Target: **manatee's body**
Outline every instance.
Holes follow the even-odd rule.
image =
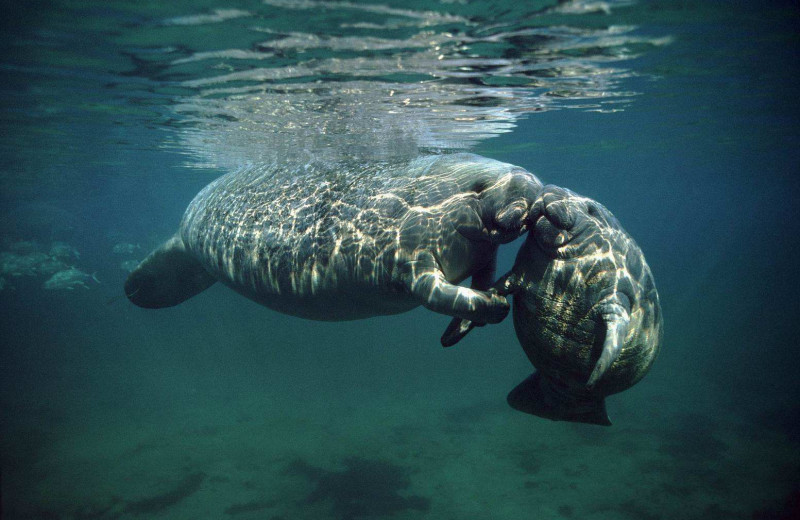
[[[517,256],[512,273],[505,282],[505,292],[514,294],[513,319],[518,338],[537,371],[509,394],[509,403],[518,410],[553,419],[609,425],[604,399],[608,395],[622,391],[635,384],[647,373],[660,349],[663,325],[659,300],[652,274],[640,249],[611,213],[599,203],[561,188],[548,186],[543,189],[531,213],[531,231]]]
[[[516,409],[550,419],[610,425],[604,402],[606,396],[629,388],[646,374],[659,351],[663,326],[659,299],[651,272],[640,249],[607,209],[595,201],[554,186],[544,186],[530,212],[529,233],[517,256],[512,271],[495,284],[500,294],[513,295],[513,319],[517,336],[525,352],[537,371],[515,388],[508,396],[508,403]],[[470,330],[471,324],[455,318],[442,340],[447,345],[455,343]]]
[[[176,235],[147,258],[130,275],[124,288],[129,298],[139,306],[151,308],[173,306],[198,293],[219,280],[245,296],[277,311],[316,320],[345,320],[403,312],[422,305],[437,312],[481,322],[498,322],[509,312],[506,298],[488,290],[493,279],[497,245],[513,240],[526,230],[527,215],[542,185],[533,175],[518,167],[473,155],[458,154],[426,157],[405,163],[360,165],[346,168],[311,165],[290,169],[275,167],[255,167],[226,175],[207,185],[189,205]],[[472,289],[454,285],[472,276]]]

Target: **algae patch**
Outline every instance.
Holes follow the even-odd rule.
[[[204,472],[197,472],[188,475],[175,487],[168,491],[163,493],[139,500],[128,502],[124,510],[125,513],[138,514],[151,514],[159,512],[182,501],[193,494],[198,491],[206,476]]]
[[[309,464],[300,458],[287,467],[286,474],[304,476],[317,485],[301,503],[310,504],[321,502],[330,502],[334,517],[347,520],[363,517],[377,517],[410,510],[427,511],[430,506],[430,499],[419,496],[404,496],[399,493],[407,489],[411,483],[408,469],[384,461],[364,459],[359,457],[349,457],[343,460],[344,471],[329,471]]]

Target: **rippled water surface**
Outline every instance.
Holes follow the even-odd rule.
[[[800,429],[796,263],[800,159],[799,12],[796,2],[608,1],[350,1],[316,0],[105,2],[59,1],[3,3],[0,13],[0,425],[1,517],[27,519],[229,518],[324,519],[580,518],[585,519],[784,519],[800,517]],[[187,204],[204,185],[227,171],[252,165],[369,164],[466,150],[524,167],[542,179],[597,199],[613,211],[644,251],[658,285],[665,317],[665,346],[651,373],[635,388],[609,399],[610,428],[552,422],[514,411],[505,404],[505,394],[532,371],[509,321],[476,330],[455,348],[442,350],[438,340],[449,319],[422,309],[395,316],[327,324],[281,316],[218,285],[177,307],[158,311],[132,307],[121,291],[127,272],[174,231]],[[500,272],[510,267],[519,243],[500,248]]]
[[[8,42],[9,73],[47,76],[53,83],[20,95],[37,102],[41,117],[69,116],[62,111],[96,112],[110,118],[126,116],[119,124],[140,123],[165,127],[171,132],[164,142],[191,156],[193,165],[228,167],[244,162],[355,158],[367,160],[467,149],[486,139],[511,131],[525,114],[563,108],[617,112],[637,94],[622,81],[632,75],[629,59],[670,42],[668,34],[645,35],[624,19],[606,20],[612,9],[630,2],[563,3],[527,2],[503,7],[482,3],[403,3],[399,6],[358,2],[292,1],[268,0],[239,8],[215,8],[184,5],[137,7],[120,3],[78,3],[53,12],[40,26],[24,31],[16,41]],[[47,95],[58,95],[59,112],[47,102]],[[186,8],[199,14],[181,14]],[[76,103],[65,103],[64,94]]]

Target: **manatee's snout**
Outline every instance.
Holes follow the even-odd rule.
[[[543,249],[547,250],[559,248],[569,241],[570,235],[568,231],[560,227],[544,214],[536,220],[533,231]]]
[[[575,225],[577,218],[574,196],[568,191],[559,187],[552,186],[545,189],[540,199],[542,216],[546,218],[553,226],[560,230],[570,231]]]
[[[575,235],[575,230],[579,217],[576,205],[572,199],[571,193],[564,189],[554,186],[546,186],[537,200],[531,212],[533,223],[532,230],[540,246],[546,251],[553,252],[572,241]]]
[[[504,242],[512,240],[529,229],[529,215],[532,206],[542,186],[541,182],[528,172],[522,171],[512,173],[504,177],[480,194],[484,210],[490,224],[490,232]]]
[[[523,199],[519,199],[511,202],[497,212],[494,219],[495,229],[501,233],[505,234],[510,233],[520,233],[525,231],[525,218],[529,210],[527,202]]]

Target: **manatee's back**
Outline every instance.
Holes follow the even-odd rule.
[[[323,260],[324,254],[310,255],[309,251],[329,251],[333,247],[325,237],[337,234],[339,223],[354,221],[352,209],[358,205],[357,199],[369,196],[370,188],[375,186],[365,178],[370,172],[364,172],[359,178],[364,189],[347,185],[349,172],[330,168],[313,167],[290,170],[273,166],[258,166],[236,171],[216,179],[197,194],[186,210],[177,235],[150,254],[131,274],[126,283],[126,293],[133,303],[143,307],[156,308],[175,305],[202,291],[218,279],[252,297],[263,291],[269,293],[280,292],[281,286],[294,283],[294,273],[301,273],[303,266],[297,267],[298,258],[315,258]]]
[[[380,172],[376,170],[353,171],[316,165],[290,171],[274,167],[258,167],[226,175],[202,190],[188,207],[181,226],[181,235],[187,246],[211,272],[235,288],[259,294],[301,292],[313,273],[324,276],[332,270],[330,262],[333,255],[356,244],[342,244],[341,236],[367,237],[365,226],[371,225],[363,208],[380,187]],[[363,240],[357,246],[363,249],[375,246]]]
[[[663,333],[663,321],[659,299],[653,276],[640,247],[612,213],[602,205],[595,202],[592,206],[594,219],[598,228],[582,250],[580,259],[585,279],[600,288],[611,287],[626,298],[630,304],[628,330],[618,357],[595,386],[596,390],[607,395],[625,390],[638,382],[648,372],[660,349]],[[598,251],[604,260],[596,260]],[[604,332],[601,328],[600,332],[603,339]]]
[[[292,313],[292,297],[319,300],[322,293],[335,294],[348,287],[358,292],[358,284],[385,286],[386,277],[390,279],[401,230],[410,213],[448,211],[442,201],[458,201],[458,195],[507,172],[511,165],[468,154],[455,154],[447,156],[431,156],[400,163],[338,164],[311,164],[294,167],[262,166],[251,167],[220,177],[202,190],[187,208],[178,235],[150,255],[130,276],[125,291],[135,304],[146,307],[163,307],[177,304],[206,288],[218,279],[245,295],[269,306],[275,303],[270,295],[281,294],[289,307],[278,309]],[[423,230],[415,225],[406,239],[424,241],[441,234],[442,219],[429,219]],[[162,278],[169,278],[175,282],[164,284]],[[325,318],[334,319],[327,309]]]
[[[626,371],[629,377],[628,385],[632,386],[644,377],[651,367],[661,348],[663,340],[663,319],[658,292],[655,285],[654,278],[641,250],[631,237],[627,237],[630,242],[625,255],[625,270],[632,281],[633,291],[634,296],[630,316],[630,333],[626,340],[617,362],[620,368]]]
[[[507,170],[509,165],[472,155],[459,154],[448,156],[432,156],[401,163],[339,164],[312,164],[288,170],[284,167],[257,167],[224,176],[202,190],[187,208],[180,232],[187,246],[211,272],[234,287],[260,294],[307,294],[341,287],[345,283],[377,282],[391,268],[382,260],[385,252],[394,252],[400,239],[398,234],[408,213],[423,208],[433,208],[457,194],[467,191],[477,179],[489,179]],[[439,236],[442,232],[433,225],[425,233]],[[353,280],[342,280],[345,274],[352,276]]]

